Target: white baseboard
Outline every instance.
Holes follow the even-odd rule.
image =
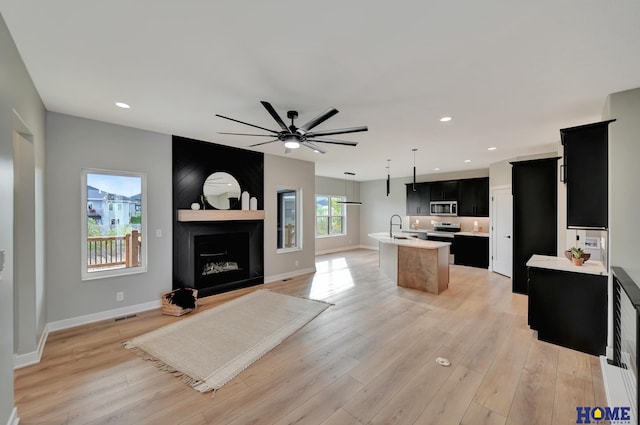
[[[50,325],[46,324],[42,333],[40,337],[38,345],[35,351],[30,353],[20,354],[14,354],[14,370],[29,366],[40,362],[48,336],[49,332],[49,326]]]
[[[84,325],[100,321],[113,319],[155,309],[161,307],[161,300],[139,304],[76,317],[48,323],[45,328],[42,334],[36,351],[29,353],[14,355],[14,369],[17,369],[36,364],[40,362],[49,333],[70,328]]]
[[[352,246],[348,246],[329,249],[314,252],[316,256],[334,253],[339,252],[352,250],[361,248],[360,247],[360,245],[354,245]]]
[[[379,245],[373,245],[375,246],[367,245],[359,245],[359,248],[363,249],[367,249],[372,250],[379,251]]]
[[[622,369],[618,367],[608,364],[606,356],[600,356],[600,361],[608,406],[631,406],[630,401],[625,390],[625,386],[622,375]]]
[[[18,425],[19,423],[19,419],[17,415],[17,409],[18,408],[14,407],[11,415],[8,420],[7,425]]]
[[[49,332],[53,332],[96,322],[106,320],[112,319],[154,309],[161,307],[161,300],[157,300],[135,305],[105,311],[91,314],[48,323]]]
[[[311,273],[315,273],[316,271],[315,267],[311,268],[303,269],[290,272],[272,276],[265,276],[264,283],[268,283],[282,280],[291,278],[302,275]]]

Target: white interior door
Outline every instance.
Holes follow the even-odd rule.
[[[493,244],[492,245],[493,271],[508,277],[512,277],[512,261],[513,244],[512,233],[513,211],[511,188],[506,188],[496,189],[492,191],[492,215],[491,219]]]

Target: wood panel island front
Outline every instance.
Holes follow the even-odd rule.
[[[367,235],[379,242],[379,264],[382,272],[399,286],[423,291],[435,294],[439,294],[448,288],[449,278],[449,252],[451,243],[423,240],[411,236],[397,235],[391,236],[387,233],[374,233]]]

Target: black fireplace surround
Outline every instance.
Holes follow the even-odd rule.
[[[204,182],[209,175],[218,171],[230,173],[238,180],[242,191],[247,191],[258,199],[258,209],[263,209],[264,154],[176,136],[173,136],[173,203],[174,217],[173,240],[173,288],[190,287],[198,289],[198,298],[243,287],[264,283],[264,224],[262,220],[220,221],[205,221],[181,222],[177,220],[178,210],[191,208],[192,203],[199,202]],[[207,204],[206,209],[215,209]]]

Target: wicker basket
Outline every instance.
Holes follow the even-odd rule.
[[[173,316],[181,316],[195,310],[195,308],[183,308],[177,305],[170,303],[166,296],[167,295],[172,293],[176,291],[171,291],[166,293],[162,294],[161,300],[162,304],[161,309],[162,314]],[[197,296],[198,290],[190,288],[185,288],[192,291],[195,303],[197,308]]]

